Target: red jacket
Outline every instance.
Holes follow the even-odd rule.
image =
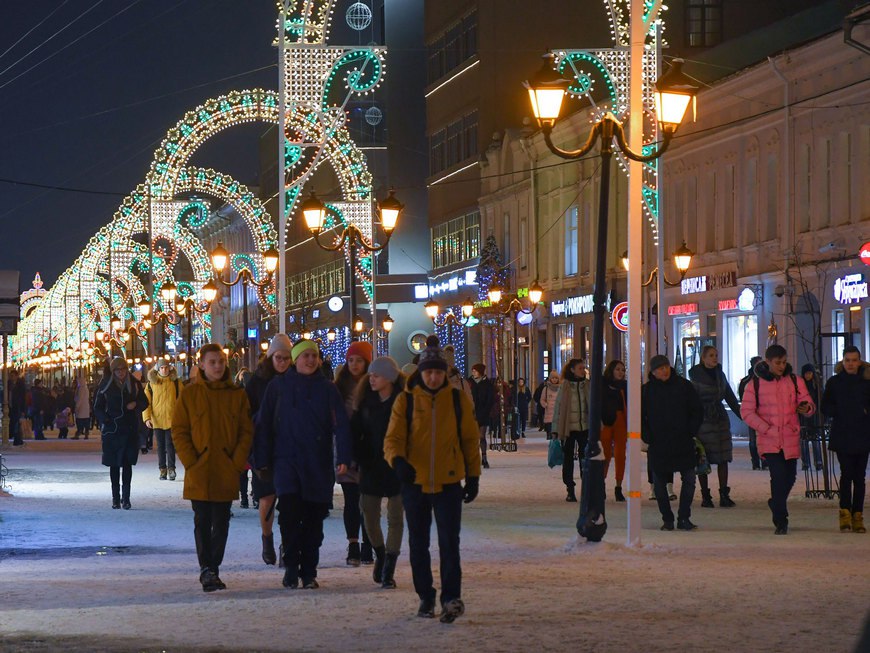
[[[743,421],[757,432],[757,445],[759,454],[783,452],[786,459],[796,459],[800,457],[800,425],[797,407],[800,402],[807,402],[811,406],[808,415],[814,414],[816,408],[802,378],[794,376],[789,364],[782,377],[773,377],[766,362],[762,361],[755,368],[758,379],[758,397],[756,398],[755,382],[751,381],[746,386],[741,407],[741,414]]]

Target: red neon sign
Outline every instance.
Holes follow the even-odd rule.
[[[698,312],[698,303],[687,303],[685,304],[673,305],[668,308],[668,315],[673,316],[694,313]]]
[[[862,263],[866,265],[870,265],[870,242],[867,242],[860,248],[859,253],[859,257]]]

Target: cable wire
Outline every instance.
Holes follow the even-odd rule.
[[[63,2],[56,8],[42,19],[42,20],[29,30],[10,46],[2,53],[0,53],[0,60],[35,30],[43,24],[69,2],[69,0],[63,0]]]

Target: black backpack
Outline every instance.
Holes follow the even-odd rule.
[[[755,393],[756,410],[759,406],[759,377],[753,373],[753,377],[752,381]],[[796,398],[799,396],[799,392],[798,388],[797,379],[794,373],[790,373],[789,375],[793,383],[795,388]]]

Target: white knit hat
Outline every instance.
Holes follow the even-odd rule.
[[[290,355],[293,344],[290,339],[286,334],[278,333],[272,339],[266,353],[267,357],[271,358],[273,354],[280,351]]]

